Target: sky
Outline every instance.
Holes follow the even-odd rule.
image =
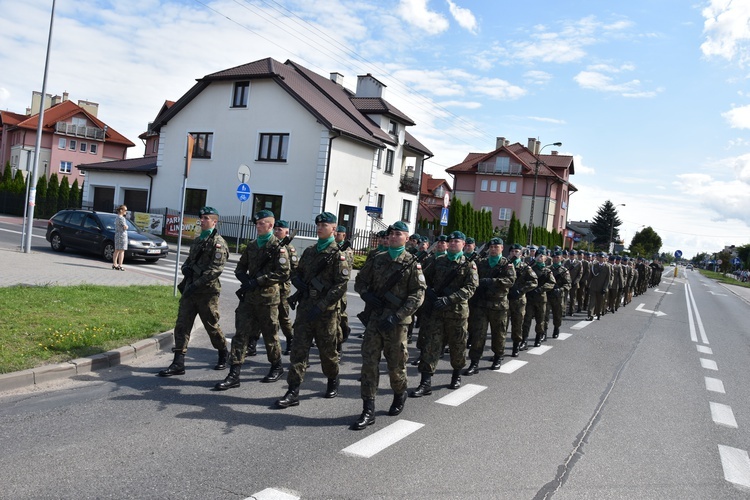
[[[178,100],[201,76],[268,57],[283,62],[290,59],[320,74],[342,73],[345,87],[355,90],[357,75],[370,73],[388,86],[384,97],[418,123],[409,131],[434,153],[424,169],[436,177],[449,178],[444,169],[461,162],[469,152],[492,152],[497,136],[525,145],[532,136],[544,145],[562,141],[563,145],[544,149],[574,156],[575,173],[570,180],[578,190],[569,197],[569,220],[591,220],[607,199],[617,206],[619,230],[627,245],[636,232],[649,225],[661,236],[665,253],[680,249],[686,257],[750,242],[750,0],[615,0],[539,1],[528,3],[500,0],[56,0],[46,92],[99,103],[99,118],[135,143],[128,156],[142,156],[144,147],[138,138],[166,100]],[[30,104],[31,92],[42,88],[52,0],[0,0],[0,109],[23,113]]]

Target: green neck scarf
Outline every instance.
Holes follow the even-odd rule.
[[[544,269],[546,267],[544,262],[538,261],[535,264],[536,267],[540,269]]]
[[[330,244],[334,243],[335,239],[333,235],[328,238],[324,239],[319,238],[316,245],[316,250],[318,253],[321,252],[327,248]]]
[[[261,248],[268,242],[272,235],[272,232],[270,232],[265,235],[259,235],[256,240],[256,243],[259,248]]]
[[[377,250],[378,252],[385,251],[388,247],[384,246],[386,245],[378,244]]]
[[[518,267],[522,260],[521,258],[517,258],[513,260],[513,263],[514,267]]]
[[[403,246],[395,247],[388,247],[388,252],[391,258],[394,260],[399,257],[399,255],[405,251],[405,246],[401,245]]]
[[[436,251],[435,254],[436,257],[444,255],[448,252],[444,251]]]
[[[494,268],[499,262],[501,258],[500,254],[496,256],[489,256],[488,258],[488,262],[491,268]]]
[[[454,254],[450,252],[447,252],[447,258],[452,261],[456,261],[461,258],[464,254],[463,255],[463,251],[460,251]]]
[[[208,230],[203,230],[200,234],[198,239],[202,241],[203,240],[207,239],[211,234],[213,231],[213,229],[206,229]]]
[[[558,268],[562,265],[562,264],[558,262],[559,263],[554,263],[553,262],[552,267],[557,269]]]

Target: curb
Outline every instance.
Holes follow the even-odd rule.
[[[120,365],[126,365],[134,359],[150,356],[171,349],[173,342],[173,329],[121,348],[84,358],[73,359],[67,362],[4,374],[0,374],[0,393],[20,389],[27,388],[53,381],[106,369]]]
[[[750,297],[746,297],[746,296],[737,292],[734,287],[737,285],[730,285],[722,283],[719,283],[721,286],[742,300],[749,305],[750,305]]]

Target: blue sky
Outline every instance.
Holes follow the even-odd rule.
[[[531,2],[468,0],[133,0],[129,1],[57,0],[47,92],[100,103],[100,118],[137,144],[130,156],[143,154],[138,137],[166,99],[176,100],[204,75],[269,56],[281,61],[292,59],[325,76],[334,71],[344,74],[344,86],[354,89],[357,74],[371,73],[387,85],[386,98],[418,122],[410,131],[435,153],[426,171],[443,178],[445,168],[461,161],[467,153],[491,151],[498,135],[523,144],[532,136],[545,144],[561,141],[560,153],[575,155],[576,173],[571,180],[579,190],[570,199],[570,219],[591,219],[605,200],[626,206],[618,208],[626,243],[644,225],[653,227],[664,241],[663,251],[681,250],[688,258],[700,251],[718,251],[725,245],[750,243],[750,90],[750,1],[702,0]],[[0,108],[22,113],[29,104],[32,90],[41,90],[51,0],[0,0]]]

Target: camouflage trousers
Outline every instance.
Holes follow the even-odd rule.
[[[523,339],[523,326],[527,300],[524,295],[520,298],[515,300],[511,300],[509,304],[509,309],[511,328],[511,337],[515,345],[521,343]]]
[[[535,333],[539,335],[544,333],[545,315],[547,303],[545,299],[540,300],[527,300],[525,315],[523,323],[523,338],[527,339],[529,335],[532,320],[535,320]]]
[[[590,316],[597,316],[601,315],[604,311],[605,303],[605,291],[591,291],[591,296],[589,301],[588,314]]]
[[[491,334],[491,348],[494,355],[499,356],[504,356],[507,331],[508,309],[494,309],[478,306],[472,309],[469,321],[468,328],[471,339],[471,347],[469,353],[469,359],[473,362],[478,362],[480,359],[485,347],[488,327],[490,328]]]
[[[340,352],[341,346],[348,336],[349,335],[350,329],[348,322],[348,315],[346,312],[347,306],[347,302],[346,295],[344,295],[341,300],[339,304],[339,325],[337,333],[337,347]]]
[[[244,362],[247,346],[250,340],[257,340],[262,334],[264,341],[268,361],[272,364],[278,363],[281,358],[281,349],[278,334],[278,304],[261,304],[252,300],[248,294],[235,311],[235,319],[236,333],[232,340],[231,365],[240,365]]]
[[[407,381],[406,364],[408,357],[408,353],[406,345],[406,338],[408,326],[400,324],[383,331],[378,328],[379,318],[372,316],[365,331],[362,343],[361,394],[362,399],[375,399],[379,383],[379,366],[382,352],[386,360],[391,387],[395,394],[403,394],[407,389]]]
[[[173,352],[186,353],[190,338],[191,332],[196,316],[199,316],[207,332],[213,347],[218,350],[226,349],[226,340],[219,324],[220,317],[219,308],[219,293],[204,294],[200,293],[194,293],[180,299],[177,319],[174,330],[174,343]]]
[[[307,316],[313,304],[310,303],[298,306],[294,329],[294,338],[290,358],[290,365],[287,380],[290,387],[298,387],[303,382],[307,367],[310,350],[314,339],[319,352],[322,371],[327,378],[337,378],[339,371],[337,344],[337,334],[339,326],[339,316],[337,310],[326,310],[316,319],[312,321],[307,321]]]
[[[289,342],[293,337],[293,328],[290,316],[290,308],[287,300],[289,296],[288,291],[284,290],[280,292],[280,302],[278,306],[278,324],[287,342]]]
[[[420,337],[424,336],[424,346],[418,367],[420,373],[434,374],[439,359],[445,345],[449,346],[451,367],[455,370],[461,370],[466,364],[467,318],[444,317],[444,315],[436,311],[432,311],[430,317],[422,320],[424,324],[420,326]]]

